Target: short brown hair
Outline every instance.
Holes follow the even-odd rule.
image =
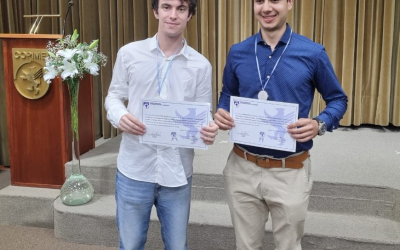
[[[181,0],[182,4],[184,2],[188,3],[189,7],[189,15],[195,15],[197,4],[197,0]],[[159,0],[152,0],[152,6],[153,10],[158,11]]]

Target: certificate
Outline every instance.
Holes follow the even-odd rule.
[[[158,100],[142,100],[141,120],[146,127],[146,133],[138,138],[141,143],[153,144],[174,147],[181,147],[190,148],[207,149],[207,146],[200,137],[201,136],[200,131],[203,126],[209,126],[209,121],[210,103],[205,103],[174,101],[156,99]]]
[[[296,151],[296,140],[291,137],[289,133],[287,133],[287,125],[298,120],[298,104],[262,100],[236,97],[232,96],[230,100],[230,113],[234,120],[235,125],[230,132],[230,140],[235,143],[279,150],[283,151],[294,152]]]

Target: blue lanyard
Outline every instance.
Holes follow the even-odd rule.
[[[183,42],[183,38],[181,42],[174,53],[169,63],[168,64],[166,71],[160,84],[160,69],[158,57],[159,53],[159,45],[157,37],[156,36],[157,60],[157,72],[158,88],[159,96],[161,93],[161,91],[167,75],[171,66],[172,62],[176,56],[177,53]]]
[[[292,35],[292,29],[290,35],[290,36],[288,41],[283,51],[275,64],[273,69],[271,73],[266,81],[266,82],[263,87],[262,80],[259,65],[259,63],[257,55],[257,36],[255,39],[255,54],[257,66],[260,82],[262,90],[264,90],[272,76],[282,56],[286,50],[290,42]]]

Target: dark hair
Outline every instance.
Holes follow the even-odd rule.
[[[181,0],[182,4],[183,2],[187,2],[189,7],[189,15],[195,15],[197,3],[197,0]],[[159,0],[153,0],[151,1],[153,10],[158,11]]]

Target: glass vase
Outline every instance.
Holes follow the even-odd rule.
[[[72,168],[71,175],[67,178],[62,187],[60,193],[60,199],[64,204],[73,206],[80,205],[84,204],[88,202],[93,198],[94,192],[93,187],[87,178],[82,174],[80,164],[79,138],[78,127],[78,101],[79,83],[79,79],[76,78],[72,79],[66,80],[68,87],[70,100],[71,114],[72,145],[72,162],[71,160]]]

